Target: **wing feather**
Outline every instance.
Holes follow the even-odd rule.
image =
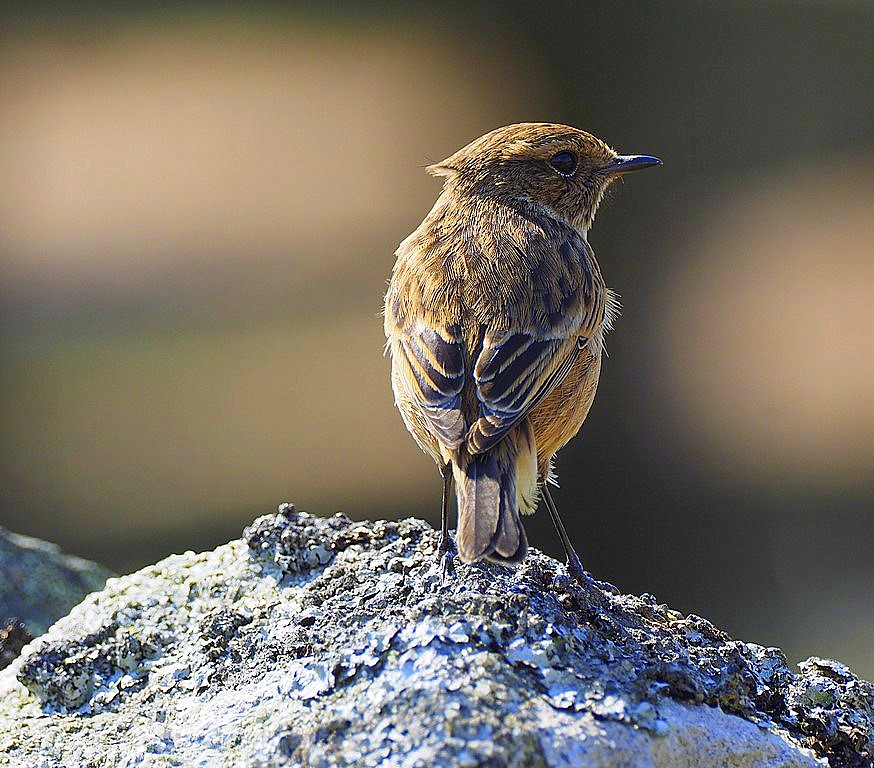
[[[513,363],[497,373],[492,373],[495,366],[490,360],[499,355],[500,346],[484,346],[474,374],[480,405],[480,416],[470,429],[466,440],[470,453],[481,453],[488,450],[500,441],[508,431],[522,419],[564,379],[571,367],[580,348],[576,338],[561,340],[556,339],[536,341],[528,334],[514,334],[509,341],[512,345],[524,344],[524,349]]]
[[[457,328],[434,329],[419,325],[413,330],[401,333],[391,340],[393,364],[398,367],[399,379],[406,392],[420,407],[430,431],[442,442],[449,447],[456,447],[463,441],[466,429],[461,407],[461,395],[465,382],[465,369],[463,341]]]

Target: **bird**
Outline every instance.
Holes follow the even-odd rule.
[[[604,352],[604,340],[619,312],[618,296],[608,288],[587,237],[604,194],[613,182],[630,172],[662,164],[651,155],[622,155],[590,133],[564,124],[529,122],[493,129],[426,170],[443,181],[442,191],[425,219],[398,247],[384,302],[384,326],[395,402],[404,424],[421,449],[437,463],[444,483],[437,554],[445,578],[455,573],[454,556],[469,565],[486,559],[511,565],[523,562],[529,545],[521,517],[534,512],[541,499],[545,504],[565,550],[567,574],[581,584],[591,583],[561,521],[548,486],[556,483],[554,457],[579,431],[595,398]],[[458,523],[454,542],[449,529],[449,502],[455,487]]]

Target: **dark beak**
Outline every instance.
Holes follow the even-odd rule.
[[[656,157],[645,155],[619,155],[614,158],[612,162],[603,169],[603,172],[609,175],[619,175],[654,166],[662,165],[662,161]]]

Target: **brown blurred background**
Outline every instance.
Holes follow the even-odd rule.
[[[427,213],[440,187],[422,168],[497,125],[523,120],[564,121],[594,131],[622,151],[658,154],[665,167],[633,178],[607,200],[590,237],[609,282],[624,297],[598,399],[579,440],[561,454],[558,499],[588,569],[622,587],[707,616],[743,638],[784,647],[792,661],[813,654],[835,656],[874,678],[874,126],[874,5],[868,2],[489,3],[191,4],[6,4],[0,18],[0,525],[51,540],[124,572],[172,551],[214,547],[286,498],[317,514],[343,510],[355,517],[416,515],[437,521],[440,485],[436,469],[415,447],[392,408],[379,309],[395,246]],[[547,515],[537,515],[527,525],[535,545],[559,554]]]

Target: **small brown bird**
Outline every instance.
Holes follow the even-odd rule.
[[[454,480],[458,507],[457,548],[462,561],[470,564],[485,558],[506,563],[522,562],[528,543],[519,514],[532,513],[542,495],[566,551],[569,573],[584,584],[586,575],[561,522],[546,483],[554,481],[553,457],[579,430],[592,404],[599,378],[605,336],[618,312],[618,302],[605,284],[586,236],[605,191],[620,174],[660,164],[658,158],[642,155],[622,156],[591,134],[564,124],[524,123],[500,128],[482,136],[427,171],[446,180],[441,195],[418,228],[400,244],[385,301],[385,331],[392,362],[392,384],[400,416],[420,447],[438,463],[444,482],[439,555],[445,575],[454,569],[447,508]]]

